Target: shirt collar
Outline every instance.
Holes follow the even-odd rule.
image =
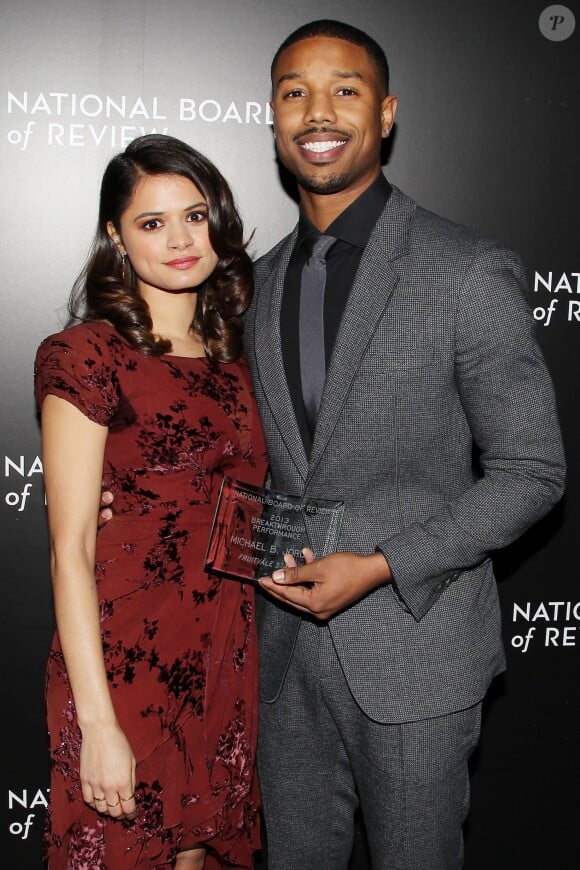
[[[371,233],[392,192],[392,188],[381,171],[375,181],[331,223],[324,233],[362,249],[366,246]],[[299,218],[298,233],[298,245],[302,244],[305,240],[318,237],[320,233],[301,209]]]

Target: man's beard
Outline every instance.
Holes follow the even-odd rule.
[[[296,181],[301,187],[310,192],[320,194],[333,194],[341,191],[347,188],[351,179],[348,173],[339,174],[335,173],[322,178],[315,175],[310,175],[306,174],[296,175]]]

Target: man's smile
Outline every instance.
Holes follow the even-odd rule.
[[[323,153],[338,147],[345,145],[347,140],[331,140],[327,141],[316,141],[300,143],[300,147],[305,150],[319,153]]]

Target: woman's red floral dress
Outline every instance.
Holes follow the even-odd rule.
[[[134,350],[110,325],[82,324],[46,339],[39,348],[35,370],[37,402],[50,393],[71,402],[93,421],[108,427],[104,466],[104,486],[114,493],[114,517],[97,535],[96,571],[105,662],[116,714],[137,758],[136,791],[138,814],[135,821],[113,821],[84,805],[79,782],[80,733],[57,635],[50,653],[47,675],[47,704],[51,751],[51,791],[45,843],[50,870],[79,870],[169,867],[180,847],[206,840],[212,849],[207,867],[252,867],[252,852],[259,847],[258,793],[254,773],[257,726],[257,657],[253,587],[206,574],[203,567],[209,531],[223,473],[261,486],[266,472],[265,446],[245,361],[220,366],[204,358],[146,357]]]

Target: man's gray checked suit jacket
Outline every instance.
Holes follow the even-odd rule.
[[[256,291],[246,322],[245,343],[269,451],[272,486],[285,492],[344,500],[347,508],[339,549],[364,554],[380,549],[389,561],[394,580],[330,620],[331,635],[351,691],[362,709],[376,721],[397,722],[425,718],[468,707],[482,698],[492,677],[504,668],[498,596],[489,553],[512,542],[557,501],[563,489],[564,461],[551,381],[534,337],[534,323],[524,296],[525,278],[517,256],[485,236],[433,215],[395,188],[366,246],[345,310],[327,376],[310,459],[306,456],[286,382],[280,342],[280,310],[285,273],[296,238],[296,229],[256,263]],[[279,694],[301,618],[260,595],[261,700],[272,702]],[[473,463],[474,443],[479,453],[478,466]]]

